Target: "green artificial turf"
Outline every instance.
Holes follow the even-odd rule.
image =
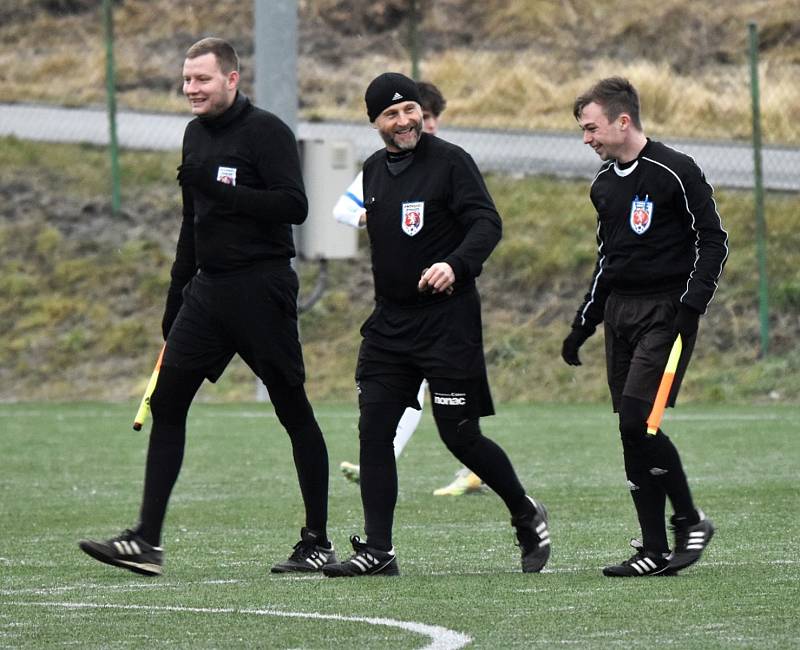
[[[428,410],[399,463],[400,488],[394,539],[401,570],[400,578],[333,579],[270,575],[268,566],[288,555],[304,520],[288,441],[267,404],[197,404],[191,412],[184,467],[173,496],[165,528],[165,574],[159,578],[145,578],[95,562],[77,549],[78,538],[106,538],[137,521],[147,435],[129,430],[135,404],[0,404],[0,648],[26,647],[135,648],[457,648],[567,647],[582,648],[783,648],[795,645],[798,610],[798,508],[796,414],[792,407],[688,405],[669,412],[663,427],[679,447],[697,502],[717,524],[717,534],[700,562],[677,577],[610,579],[601,576],[601,566],[630,556],[627,543],[638,531],[625,482],[614,417],[606,406],[500,406],[498,416],[483,420],[483,431],[506,449],[529,493],[543,501],[550,511],[553,554],[544,573],[522,575],[509,518],[498,496],[432,497],[432,490],[449,482],[458,465],[438,440]],[[348,556],[348,535],[363,532],[359,490],[337,474],[340,460],[357,461],[357,412],[355,406],[320,404],[315,409],[330,451],[330,533],[341,557]]]

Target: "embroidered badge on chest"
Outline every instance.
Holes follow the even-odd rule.
[[[632,201],[629,222],[631,228],[637,235],[641,235],[648,230],[652,222],[654,205],[652,201],[649,201],[649,195],[645,196],[644,200],[640,200],[637,194]]]
[[[217,176],[216,180],[223,183],[234,186],[236,185],[237,168],[220,166],[217,171]]]
[[[424,201],[408,202],[402,204],[401,219],[401,225],[403,232],[410,236],[414,236],[421,231],[424,225]]]

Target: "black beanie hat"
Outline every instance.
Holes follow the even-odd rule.
[[[414,101],[421,104],[421,97],[416,83],[411,79],[400,73],[387,72],[377,76],[369,85],[365,94],[365,100],[369,119],[372,123],[386,108],[396,103],[408,101]]]

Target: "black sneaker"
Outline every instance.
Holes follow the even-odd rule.
[[[132,530],[128,529],[117,536],[105,541],[83,540],[79,542],[80,549],[98,561],[114,566],[127,569],[135,573],[148,576],[162,575],[163,555],[163,549],[159,547],[154,547],[144,540]]]
[[[646,552],[640,540],[632,539],[629,545],[637,551],[635,555],[617,565],[608,566],[603,568],[602,572],[604,576],[613,577],[639,577],[655,575],[670,575],[674,573],[669,564],[668,553],[656,553]]]
[[[672,526],[675,536],[675,543],[673,552],[669,556],[670,568],[675,571],[683,569],[698,561],[703,551],[709,543],[715,532],[715,527],[702,511],[698,509],[697,513],[700,519],[699,523],[692,525],[682,525],[674,515],[671,519]]]
[[[372,575],[396,576],[400,574],[395,552],[393,548],[389,551],[384,551],[372,548],[362,541],[358,535],[352,535],[350,540],[355,552],[347,561],[335,564],[328,564],[322,567],[323,574],[328,577],[352,577]]]
[[[546,564],[549,558],[551,550],[551,543],[548,525],[548,517],[546,508],[532,499],[531,497],[527,496],[534,508],[534,513],[512,518],[511,523],[516,529],[516,534],[521,553],[522,572],[540,572]]]
[[[304,527],[301,531],[301,540],[294,547],[293,552],[286,561],[275,564],[271,569],[271,573],[308,572],[319,571],[324,565],[336,563],[337,559],[332,543],[327,541],[327,545],[319,545],[319,534]]]

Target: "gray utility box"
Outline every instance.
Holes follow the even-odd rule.
[[[308,219],[294,231],[296,247],[300,257],[307,260],[353,258],[357,255],[358,230],[335,220],[331,211],[341,195],[345,193],[357,174],[352,142],[344,140],[303,139],[299,143],[303,177],[309,204]]]

